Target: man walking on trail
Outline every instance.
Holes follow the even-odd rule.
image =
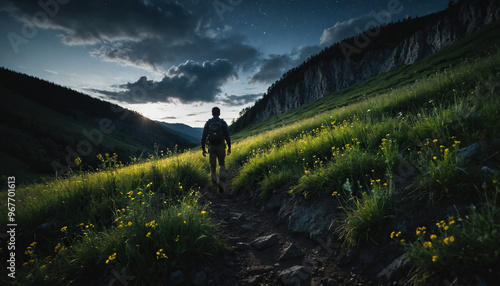
[[[208,142],[208,149],[212,186],[216,192],[218,186],[220,193],[224,192],[223,184],[226,179],[225,172],[226,142],[227,144],[227,155],[231,154],[231,144],[228,125],[223,119],[219,118],[220,114],[220,109],[217,107],[213,107],[212,112],[213,118],[209,119],[204,126],[201,142],[203,156],[206,156],[206,145]],[[219,165],[219,175],[216,174],[216,168],[217,160]]]

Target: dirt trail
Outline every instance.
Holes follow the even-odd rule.
[[[256,203],[247,195],[234,195],[229,192],[210,197],[212,216],[220,223],[229,248],[228,253],[214,265],[212,279],[208,285],[234,286],[239,285],[359,285],[369,285],[347,269],[342,268],[337,265],[336,261],[341,249],[337,247],[327,247],[300,234],[290,233],[287,229],[285,223],[278,222],[277,211],[267,211]],[[270,241],[272,245],[260,251],[252,244],[257,238],[274,235],[278,238],[276,243],[274,236]],[[290,246],[293,243],[295,252],[291,251],[292,255],[299,257],[283,260],[279,259],[284,249]],[[279,277],[283,270],[288,269],[295,266],[295,276],[287,277]],[[281,280],[288,283],[278,282]]]

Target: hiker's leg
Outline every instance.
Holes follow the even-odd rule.
[[[218,176],[219,182],[224,182],[226,181],[225,172],[225,165],[220,165],[219,168],[219,172]]]
[[[217,183],[220,194],[224,192],[225,172],[224,158],[225,156],[225,145],[223,144],[224,145],[216,146],[216,150],[217,158],[219,166],[219,171]]]
[[[216,149],[212,147],[214,146],[210,146],[208,152],[209,150],[209,157],[210,171],[212,187],[215,188],[216,188],[217,184],[217,176],[216,172],[217,160],[217,152],[213,149]]]
[[[223,145],[217,147],[217,157],[219,165],[219,181],[225,181],[225,151],[226,147],[224,143]]]

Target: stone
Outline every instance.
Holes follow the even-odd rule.
[[[288,219],[287,224],[288,229],[293,232],[298,232],[308,234],[310,238],[315,239],[319,237],[326,237],[330,233],[329,228],[335,216],[335,210],[337,207],[338,202],[329,197],[327,198],[321,198],[311,203],[306,203],[296,204],[293,208],[292,212]]]
[[[245,217],[242,213],[238,213],[232,212],[230,214],[230,219],[233,220],[237,221],[241,221],[245,219]]]
[[[247,276],[251,276],[260,275],[273,271],[275,268],[272,266],[263,266],[265,267],[259,266],[255,266],[248,269],[247,270]]]
[[[478,155],[481,151],[481,150],[485,145],[485,144],[480,142],[476,142],[466,147],[460,149],[459,152],[461,155],[467,159],[470,159]]]
[[[46,222],[42,224],[35,228],[33,232],[43,232],[56,229],[57,227],[57,223],[53,222]]]
[[[375,255],[371,253],[367,252],[365,252],[360,254],[360,261],[365,264],[372,264],[375,260]]]
[[[343,267],[352,262],[357,253],[355,249],[350,249],[345,253],[343,253],[337,262],[337,265],[341,267]]]
[[[281,195],[277,194],[276,194],[271,197],[271,199],[265,204],[264,209],[267,211],[275,211],[280,209],[281,205]]]
[[[285,285],[294,285],[294,286],[303,284],[308,280],[310,276],[309,272],[307,268],[303,266],[296,265],[284,270],[280,272],[278,276],[278,280]]]
[[[384,279],[387,281],[391,281],[396,280],[400,278],[407,272],[406,269],[405,269],[409,261],[407,257],[403,254],[397,258],[389,265],[381,271],[379,273],[377,278]]]
[[[251,247],[246,243],[242,242],[238,242],[235,247],[239,250],[244,251],[249,249]]]
[[[332,279],[329,279],[327,280],[325,285],[328,286],[336,286],[338,285],[336,281]]]
[[[261,237],[260,237],[253,241],[252,244],[256,249],[261,250],[265,249],[278,243],[279,241],[278,236],[275,234],[270,235]]]
[[[293,243],[288,246],[289,247],[284,248],[279,258],[279,260],[288,260],[303,257],[304,255],[302,251],[294,244]]]
[[[207,274],[203,271],[198,271],[194,276],[191,281],[191,285],[199,286],[206,285],[208,280]]]
[[[255,275],[243,280],[245,286],[246,285],[251,286],[255,286],[259,285],[260,279],[261,281],[261,276],[259,275]]]
[[[180,285],[184,283],[185,281],[184,273],[182,271],[178,270],[171,273],[170,272],[169,279],[169,284],[172,285]]]
[[[246,225],[242,225],[241,224],[240,229],[245,232],[247,231],[251,231],[256,230],[253,226],[249,224],[244,224]]]

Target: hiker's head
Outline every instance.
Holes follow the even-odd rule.
[[[220,109],[218,107],[214,107],[212,110],[212,115],[216,117],[220,116]]]

